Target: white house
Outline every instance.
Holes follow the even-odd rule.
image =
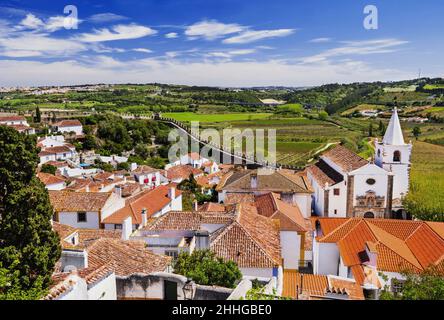
[[[255,205],[243,203],[237,206],[236,210],[232,212],[181,212],[171,211],[134,233],[132,238],[145,241],[150,249],[154,252],[161,253],[176,257],[179,252],[186,251],[191,252],[196,249],[210,249],[219,257],[236,262],[244,277],[264,278],[268,279],[275,278],[278,285],[278,295],[282,289],[282,282],[283,278],[279,231],[274,220],[258,214]]]
[[[207,174],[211,174],[215,173],[219,171],[219,167],[217,163],[213,161],[207,161],[202,164],[203,169],[204,167],[204,172]]]
[[[131,216],[133,225],[133,230],[137,229],[141,226],[146,225],[147,220],[151,218],[156,218],[170,211],[182,211],[182,192],[178,190],[176,184],[170,184],[168,185],[161,185],[151,190],[147,190],[141,193],[126,199],[125,204],[122,208],[116,211],[102,220],[105,229],[121,229],[123,225],[124,220]]]
[[[18,131],[18,132],[23,133],[30,135],[31,134],[35,134],[35,129],[31,127],[30,126],[27,122],[26,118],[22,116],[3,116],[1,117],[0,118],[0,125],[4,125],[13,128]]]
[[[50,199],[52,205],[54,209],[54,221],[76,228],[89,229],[103,229],[102,220],[114,213],[125,205],[125,200],[116,192],[111,193],[91,192],[49,191]]]
[[[194,168],[201,168],[204,163],[209,161],[209,159],[202,157],[198,153],[194,152],[190,152],[192,153],[189,153],[180,157],[180,164],[185,165],[190,165]]]
[[[444,255],[444,240],[442,230],[444,230],[444,223],[412,221],[405,221],[385,219],[342,218],[344,219],[317,218],[315,222],[316,228],[313,239],[313,273],[324,275],[333,275],[353,279],[362,286],[368,295],[377,298],[379,290],[386,288],[396,292],[404,279],[403,272],[408,271],[417,273],[433,266],[442,271]]]
[[[14,126],[15,125],[29,126],[25,117],[21,116],[0,116],[0,125]]]
[[[283,268],[286,269],[296,270],[307,267],[309,261],[311,264],[312,256],[312,247],[307,245],[311,236],[311,225],[310,220],[304,218],[298,206],[282,201],[279,194],[275,193],[268,193],[255,197],[255,204],[258,214],[273,219],[279,220],[280,232],[281,253],[283,261]]]
[[[66,183],[65,179],[62,178],[51,174],[41,172],[37,174],[38,178],[44,183],[47,190],[58,191],[62,190],[66,188]]]
[[[344,147],[338,146],[322,155],[317,163],[307,168],[307,176],[314,190],[313,201],[313,209],[316,215],[326,217],[354,217],[381,218],[402,217],[404,213],[400,212],[402,199],[408,192],[411,145],[404,144],[402,133],[397,114],[395,110],[382,143],[376,142],[376,159],[375,164],[371,163]]]
[[[83,127],[80,121],[78,120],[63,120],[53,125],[53,131],[56,132],[65,133],[69,133],[73,132],[78,136],[83,135]]]
[[[143,166],[138,166],[136,169],[131,171],[131,173],[134,177],[135,179],[140,185],[151,188],[154,188],[160,185],[161,181],[160,171],[159,169],[155,169],[145,165],[141,165]]]
[[[309,218],[311,215],[311,209],[312,195],[313,191],[306,177],[303,173],[290,170],[263,170],[245,170],[231,171],[222,178],[216,189],[218,192],[218,201],[226,203],[233,201],[234,203],[238,202],[239,197],[247,195],[253,196],[271,192],[278,193],[282,201],[292,204],[297,205],[304,217]]]
[[[65,146],[66,144],[65,139],[63,135],[55,135],[53,136],[46,136],[38,139],[37,144],[37,146],[42,148],[43,149],[50,147],[56,147]]]
[[[75,147],[68,144],[64,144],[66,145],[44,148],[39,154],[40,162],[39,164],[41,165],[50,161],[55,161],[74,160],[78,158],[78,155],[75,149]]]

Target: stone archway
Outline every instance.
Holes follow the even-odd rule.
[[[364,214],[364,218],[369,219],[374,219],[375,217],[375,216],[373,212],[367,212]]]

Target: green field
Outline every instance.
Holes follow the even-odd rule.
[[[444,89],[444,84],[428,84],[424,86],[424,89],[427,90],[442,89]]]
[[[200,114],[188,112],[181,113],[163,113],[162,116],[165,117],[172,118],[179,121],[188,122],[194,121],[205,122],[222,122],[241,121],[245,121],[265,119],[270,118],[273,114],[265,113],[244,113],[210,114]]]
[[[423,219],[444,221],[444,198],[442,194],[444,190],[444,147],[422,142],[417,142],[413,144],[410,193],[407,198],[406,205],[413,215]]]

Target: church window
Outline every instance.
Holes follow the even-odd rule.
[[[367,178],[366,183],[369,185],[374,185],[376,182],[376,180],[372,178],[368,179]]]
[[[401,152],[399,151],[395,151],[394,154],[393,158],[393,162],[400,162],[401,160]]]

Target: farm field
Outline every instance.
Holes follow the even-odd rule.
[[[444,198],[442,194],[444,190],[444,147],[422,142],[415,142],[413,146],[411,176],[411,184],[410,193],[408,197],[409,202],[414,204],[415,209],[413,213],[416,211],[432,215],[433,217],[444,219]]]
[[[237,113],[215,114],[201,114],[189,112],[185,112],[181,113],[163,113],[162,116],[172,118],[179,121],[188,122],[192,121],[207,122],[218,122],[241,121],[252,120],[265,119],[270,118],[273,114],[265,113]]]
[[[356,111],[372,110],[376,110],[381,109],[381,110],[385,110],[388,108],[384,105],[370,104],[361,104],[359,105],[358,105],[341,113],[341,115],[346,116],[351,114]]]
[[[280,164],[291,165],[301,167],[306,165],[308,160],[312,158],[317,151],[321,149],[329,143],[336,143],[340,142],[342,138],[347,137],[352,140],[358,140],[360,133],[339,126],[327,121],[321,121],[316,119],[300,118],[277,118],[275,115],[273,118],[250,121],[240,121],[242,120],[219,122],[212,122],[208,121],[201,123],[201,129],[212,128],[221,131],[226,128],[243,130],[249,128],[254,130],[259,129],[275,129],[277,142],[276,146],[277,160]],[[264,146],[266,150],[268,146],[265,140]]]

